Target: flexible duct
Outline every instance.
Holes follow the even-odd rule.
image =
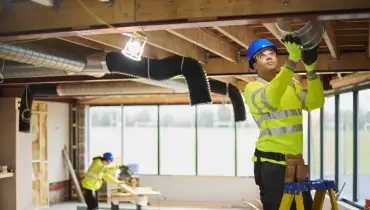
[[[216,93],[227,96],[229,97],[233,107],[234,115],[234,121],[236,122],[245,121],[246,119],[246,112],[245,108],[244,101],[239,90],[235,85],[229,84],[216,80],[209,80],[209,81],[211,88],[212,93]]]
[[[208,80],[205,72],[202,66],[197,60],[190,58],[175,56],[168,57],[160,60],[156,60],[144,59],[138,62],[124,56],[118,52],[108,52],[106,58],[107,67],[111,73],[121,73],[130,76],[148,79],[158,81],[159,83],[168,82],[175,82],[175,86],[180,82],[168,80],[182,74],[185,79],[189,93],[191,105],[203,104],[212,102]]]

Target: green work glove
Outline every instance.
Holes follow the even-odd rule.
[[[303,50],[302,57],[302,58],[306,71],[310,71],[315,70],[316,66],[317,58],[318,60],[318,55],[319,45],[318,45],[312,49],[308,50]]]
[[[301,58],[301,45],[300,41],[298,37],[294,37],[291,35],[286,35],[281,41],[283,42],[289,54],[289,59],[295,62],[298,62]]]

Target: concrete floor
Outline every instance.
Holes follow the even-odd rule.
[[[83,204],[79,203],[70,202],[66,202],[66,203],[57,204],[43,210],[76,210],[77,208],[77,206],[84,206]],[[189,210],[187,209],[196,210],[205,210],[207,209],[205,208],[182,208],[164,207],[144,207],[141,209],[146,210]],[[131,204],[120,204],[120,208],[125,209],[136,209],[136,206]],[[105,208],[109,208],[111,206],[106,203],[101,203],[100,205],[99,203],[99,207]],[[244,210],[249,209],[251,208],[232,208],[232,210]],[[231,210],[229,209],[223,208],[222,210]],[[219,210],[217,209],[211,209],[214,210]]]

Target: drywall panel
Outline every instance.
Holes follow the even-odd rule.
[[[228,177],[213,177],[191,176],[160,176],[140,175],[140,181],[142,186],[151,186],[162,193],[166,200],[171,201],[196,202],[209,203],[226,203],[241,207],[246,205],[241,203],[243,200],[254,203],[254,199],[259,199],[259,194],[258,187],[255,185],[254,178]],[[157,201],[157,197],[152,197],[153,201]]]
[[[48,105],[48,151],[49,183],[53,183],[63,181],[69,179],[69,173],[62,155],[62,150],[65,144],[69,148],[69,105],[65,103],[49,102]]]
[[[17,166],[16,172],[17,186],[17,210],[29,210],[33,209],[32,202],[32,134],[17,132]],[[17,130],[18,132],[18,122],[17,125]]]

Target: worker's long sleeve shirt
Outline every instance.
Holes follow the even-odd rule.
[[[268,152],[276,152],[286,154],[301,154],[303,151],[303,141],[302,110],[310,111],[322,107],[324,103],[324,93],[321,81],[314,71],[307,73],[308,79],[308,91],[304,91],[301,85],[292,81],[294,74],[294,69],[288,66],[282,66],[277,76],[272,81],[268,82],[260,78],[253,82],[248,83],[245,88],[244,94],[245,100],[253,117],[260,129],[260,135],[256,145],[257,149]]]

